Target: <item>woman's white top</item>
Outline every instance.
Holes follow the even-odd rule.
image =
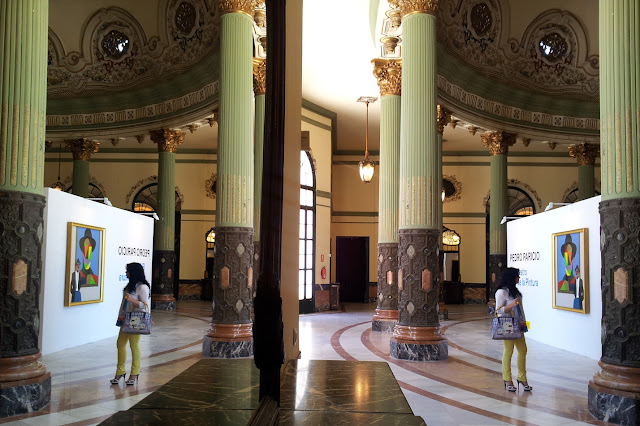
[[[131,298],[139,301],[143,302],[139,307],[135,306],[132,302],[128,303],[128,311],[150,312],[149,302],[150,292],[149,286],[143,283],[137,283],[135,292],[130,293]]]
[[[497,290],[495,294],[496,306],[499,317],[510,317],[508,316],[516,317],[516,308],[513,308],[510,312],[505,312],[504,306],[511,304],[515,301],[516,298],[512,297],[506,289],[502,288]],[[522,304],[519,305],[519,307],[523,322],[526,321]]]

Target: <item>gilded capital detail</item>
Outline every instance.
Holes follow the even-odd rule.
[[[395,60],[379,59],[375,59],[371,61],[374,66],[373,74],[376,78],[379,87],[381,96],[390,95],[401,95],[402,63],[400,59]]]
[[[264,95],[266,92],[266,60],[262,58],[253,57],[253,81],[254,93],[256,96],[260,95]]]
[[[90,161],[92,154],[98,152],[99,147],[100,143],[95,141],[90,140],[86,138],[81,138],[79,139],[65,140],[65,144],[67,149],[72,152],[73,158],[75,160],[83,160]]]
[[[417,13],[423,13],[433,15],[435,16],[437,12],[439,0],[389,0],[390,6],[395,9],[400,9],[402,18],[403,18],[407,15]]]
[[[260,7],[264,4],[264,0],[221,0],[219,3],[221,14],[232,13],[245,13],[253,18],[255,9]]]
[[[596,158],[598,158],[600,154],[600,148],[598,145],[586,143],[581,143],[577,145],[573,145],[569,146],[569,153],[571,157],[576,158],[577,162],[579,166],[586,165],[594,165]]]
[[[168,129],[150,130],[150,138],[152,142],[158,144],[158,152],[167,152],[176,153],[178,145],[184,143],[184,133],[178,130]]]
[[[440,105],[437,105],[437,130],[440,135],[442,135],[444,130],[444,129],[449,122],[451,117],[450,116],[450,112]]]
[[[498,132],[486,133],[482,135],[482,143],[484,146],[489,148],[491,156],[503,154],[506,155],[510,146],[514,145],[516,141],[516,135],[502,131],[496,131]]]

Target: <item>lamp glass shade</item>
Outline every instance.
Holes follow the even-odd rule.
[[[365,183],[369,183],[373,179],[375,163],[367,158],[366,158],[359,163],[359,171],[361,180]]]

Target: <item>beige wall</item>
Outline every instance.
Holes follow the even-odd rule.
[[[460,262],[462,281],[470,283],[483,283],[486,279],[486,248],[485,201],[490,191],[490,156],[481,152],[471,155],[446,155],[443,159],[443,174],[454,177],[461,185],[461,199],[444,202],[444,225],[461,235]],[[375,174],[372,183],[365,185],[360,181],[357,170],[358,157],[342,155],[334,156],[332,236],[332,249],[335,254],[335,238],[341,236],[360,236],[369,237],[370,258],[369,281],[377,282],[377,228],[378,184]],[[569,157],[553,157],[541,153],[528,156],[515,156],[508,159],[508,178],[517,180],[516,186],[523,190],[533,199],[538,214],[551,202],[561,202],[565,193],[577,184],[577,166],[575,160]],[[335,256],[332,260],[332,280],[335,280]],[[596,182],[599,182],[600,167],[595,167]]]

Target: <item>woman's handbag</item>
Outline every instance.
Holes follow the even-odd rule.
[[[497,340],[516,340],[521,338],[522,334],[520,330],[519,324],[517,319],[509,316],[510,317],[494,317],[492,321],[491,331],[492,333],[492,339]]]
[[[148,307],[147,303],[142,302],[145,306],[145,311],[134,311],[125,313],[124,320],[121,330],[123,333],[132,334],[142,334],[146,335],[151,334],[152,322],[150,313],[146,311]]]

